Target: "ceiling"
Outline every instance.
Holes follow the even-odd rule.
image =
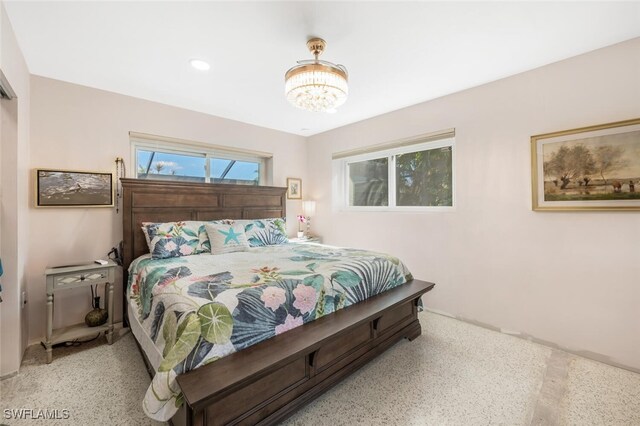
[[[568,2],[513,3],[501,2],[144,2],[5,2],[6,9],[31,73],[202,112],[283,131],[308,136],[485,83],[612,44],[640,36],[640,3]],[[346,65],[350,78],[350,98],[335,114],[315,113],[295,109],[284,98],[284,72],[299,60],[312,58],[304,45],[310,36],[320,36],[329,43],[322,59]],[[191,58],[201,58],[211,63],[211,70],[202,73],[188,65]]]

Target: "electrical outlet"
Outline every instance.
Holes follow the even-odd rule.
[[[25,305],[27,304],[27,300],[26,291],[23,291],[21,294],[21,306],[24,310]]]

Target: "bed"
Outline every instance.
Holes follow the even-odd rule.
[[[145,410],[169,417],[174,425],[273,424],[283,419],[402,338],[414,339],[422,333],[417,315],[421,295],[433,288],[433,284],[415,280],[399,260],[384,254],[310,244],[287,244],[256,248],[248,252],[214,256],[207,254],[156,260],[150,259],[146,240],[140,226],[144,222],[205,221],[225,219],[263,219],[285,216],[285,188],[123,179],[123,254],[125,281],[124,307],[125,321],[131,328],[153,380],[145,401]],[[367,281],[352,278],[365,270],[378,277]],[[219,319],[233,316],[233,326]],[[182,307],[170,314],[179,304],[195,306],[191,309]]]

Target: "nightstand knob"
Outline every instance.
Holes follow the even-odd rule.
[[[84,281],[85,279],[85,275],[81,275],[80,278],[81,281]]]

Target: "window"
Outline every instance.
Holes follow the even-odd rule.
[[[388,206],[388,189],[389,183],[388,168],[389,158],[374,159],[348,163],[349,177],[349,206]]]
[[[142,149],[137,149],[137,177],[144,179],[163,179],[205,182],[206,178],[206,155],[201,155],[193,154],[191,155]]]
[[[219,147],[200,144],[192,144],[158,137],[157,140],[144,137],[132,137],[131,141],[137,178],[199,182],[243,184],[250,185],[267,185],[271,183],[270,170],[270,163],[271,159],[269,154],[244,152],[226,149]]]
[[[454,137],[450,137],[427,141],[423,139],[413,142],[405,142],[398,146],[368,151],[362,154],[346,155],[334,155],[334,171],[336,178],[334,187],[335,203],[338,208],[360,210],[424,210],[453,208],[454,202]]]

